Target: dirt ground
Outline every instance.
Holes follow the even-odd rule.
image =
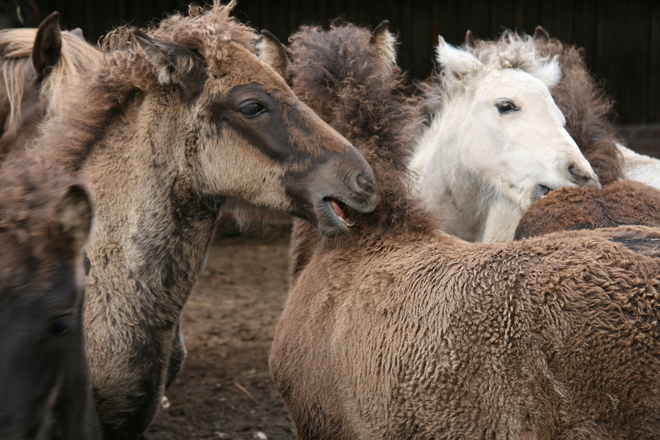
[[[146,435],[149,440],[225,439],[238,440],[286,440],[295,438],[295,432],[290,418],[270,378],[267,360],[277,321],[283,308],[287,289],[287,264],[290,227],[280,225],[267,228],[253,227],[239,237],[225,238],[233,232],[230,227],[223,227],[210,249],[208,261],[184,311],[183,330],[188,354],[184,366],[174,383],[166,392],[167,400]]]

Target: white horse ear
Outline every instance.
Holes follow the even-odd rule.
[[[462,49],[453,46],[445,42],[444,37],[438,36],[439,42],[436,50],[437,54],[436,60],[446,73],[451,74],[446,77],[454,77],[460,80],[466,75],[478,71],[482,64],[478,59],[468,52]]]
[[[269,65],[279,74],[286,79],[286,69],[290,62],[291,55],[289,51],[280,41],[277,37],[267,30],[261,30],[262,37],[257,44],[257,48],[260,59],[261,59]]]
[[[546,64],[540,66],[530,72],[533,76],[539,79],[546,84],[549,89],[551,89],[556,86],[560,82],[562,77],[562,73],[560,65],[558,61],[557,56],[556,56]]]
[[[384,20],[372,31],[371,41],[380,59],[384,62],[392,66],[396,64],[396,39],[393,34],[389,30],[389,20]]]
[[[143,32],[136,29],[133,34],[137,41],[150,58],[152,64],[157,68],[158,74],[158,79],[161,84],[172,84],[185,85],[192,76],[198,76],[203,60],[200,55],[176,43],[156,39],[150,37]]]

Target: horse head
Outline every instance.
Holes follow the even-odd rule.
[[[440,37],[437,49],[437,61],[442,67],[441,80],[442,108],[438,110],[428,129],[420,139],[413,165],[420,176],[419,183],[420,192],[431,206],[437,206],[442,198],[452,193],[456,204],[473,204],[477,210],[486,211],[494,200],[504,200],[521,215],[531,204],[549,191],[566,186],[599,187],[598,179],[577,146],[564,127],[566,121],[550,95],[550,88],[557,84],[562,72],[554,59],[534,59],[534,53],[526,54],[515,53],[502,55],[492,52],[476,54],[449,45]],[[512,220],[514,229],[519,218]]]
[[[239,198],[255,204],[285,211],[308,220],[330,235],[349,231],[351,221],[345,217],[341,206],[347,206],[362,212],[369,212],[374,209],[379,199],[372,170],[360,153],[347,141],[300,101],[281,77],[254,53],[254,33],[232,39],[220,36],[217,41],[205,42],[200,38],[191,37],[187,42],[185,34],[176,41],[166,32],[149,36],[136,30],[133,35],[147,54],[157,73],[160,84],[179,88],[183,102],[193,110],[190,138],[196,152],[197,170],[193,178],[198,191],[203,194],[218,194]]]

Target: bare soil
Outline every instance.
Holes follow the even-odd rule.
[[[295,432],[290,418],[272,382],[268,368],[268,355],[278,318],[283,308],[287,289],[288,248],[290,229],[289,225],[272,226],[267,229],[249,230],[238,237],[227,238],[236,234],[232,226],[224,224],[211,247],[207,264],[184,310],[183,331],[188,353],[184,366],[175,381],[166,392],[167,400],[147,433],[148,440],[218,439],[243,440],[286,440],[295,438]]]

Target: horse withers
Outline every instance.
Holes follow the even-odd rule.
[[[86,440],[100,439],[100,427],[92,400],[82,323],[83,295],[80,252],[89,235],[92,216],[90,203],[86,192],[76,179],[64,175],[52,165],[29,165],[15,161],[4,168],[0,178],[0,397],[0,438],[7,440],[55,439]]]

